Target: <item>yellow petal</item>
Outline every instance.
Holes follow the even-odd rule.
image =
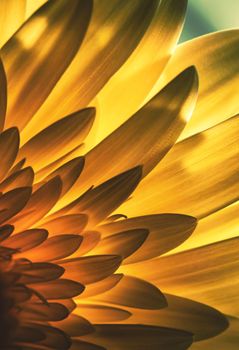
[[[2,50],[2,57],[5,68],[8,81],[8,89],[9,95],[6,124],[7,127],[17,125],[21,131],[47,97],[64,71],[72,60],[81,43],[87,28],[91,11],[92,2],[88,0],[79,1],[75,0],[69,1],[59,0],[57,1],[49,1],[32,16],[8,42],[4,46]]]
[[[1,59],[0,60],[0,131],[2,131],[4,125],[6,109],[7,105],[7,84],[6,77],[3,65]],[[1,10],[0,12],[1,14]]]
[[[28,163],[37,171],[43,168],[56,160],[82,143],[82,142],[87,135],[93,123],[95,111],[93,108],[87,108],[59,120],[37,134],[21,147],[18,156],[18,161],[22,158],[26,158]]]
[[[201,247],[149,261],[132,265],[125,265],[121,268],[121,272],[140,276],[154,282],[164,292],[176,294],[185,297],[207,304],[226,314],[239,315],[239,282],[238,278],[239,260],[238,252],[239,246],[239,238],[238,237]]]
[[[238,113],[239,105],[237,90],[239,82],[238,62],[239,60],[239,30],[229,30],[203,36],[182,44],[177,49],[151,94],[155,93],[182,70],[189,65],[195,65],[199,75],[200,80],[199,89],[199,96],[193,116],[182,134],[180,138],[185,138],[208,128]]]
[[[119,211],[130,216],[141,214],[143,206],[145,214],[151,214],[157,212],[178,212],[195,216],[199,218],[204,217],[236,201],[239,197],[239,191],[238,184],[239,176],[238,149],[239,127],[239,116],[236,116],[208,130],[193,136],[176,144],[168,155],[148,177],[139,185],[134,194],[133,198],[120,207]]]
[[[149,26],[144,36],[135,50],[126,62],[110,80],[97,96],[97,100],[100,110],[99,125],[97,125],[97,139],[93,142],[97,143],[122,124],[128,118],[139,109],[142,105],[146,97],[157,80],[173,52],[182,28],[186,7],[187,0],[164,0],[161,1]]]
[[[12,166],[17,156],[19,145],[19,133],[17,128],[11,128],[6,130],[0,134],[0,157],[1,161],[0,174],[0,180],[1,180],[5,177]]]
[[[130,312],[127,311],[122,309],[110,306],[99,305],[91,304],[79,304],[77,309],[74,312],[77,314],[81,315],[92,323],[99,323],[118,322],[124,320],[130,317],[131,316]]]
[[[27,167],[23,169],[13,173],[13,174],[7,177],[0,185],[0,192],[6,192],[14,189],[20,187],[31,187],[34,179],[34,173],[32,168],[31,167]]]
[[[197,75],[194,67],[189,67],[171,82],[157,95],[147,104],[120,127],[94,148],[85,156],[85,165],[80,180],[75,185],[65,198],[76,195],[76,185],[79,189],[86,187],[86,189],[93,184],[95,185],[116,174],[138,165],[143,165],[143,175],[146,175],[161,159],[169,150],[176,141],[187,121],[190,117],[196,101],[197,91]]]
[[[1,0],[0,3],[0,34],[1,32],[0,41],[0,48],[9,39],[20,26],[23,22],[25,17],[26,7],[26,0]]]
[[[158,0],[145,0],[125,1],[117,0],[113,1],[103,0],[94,1],[94,9],[93,14],[87,34],[86,39],[81,49],[62,79],[56,87],[46,103],[36,116],[23,135],[25,139],[29,138],[29,131],[34,132],[63,116],[73,112],[88,105],[102,87],[126,60],[135,48],[144,34],[153,16],[158,4]],[[77,13],[85,15],[84,10]],[[77,1],[79,5],[83,1]],[[67,99],[65,94],[67,90]],[[47,114],[48,118],[44,118]]]

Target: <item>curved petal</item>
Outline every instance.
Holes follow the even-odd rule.
[[[67,215],[58,217],[52,220],[50,220],[46,222],[42,225],[41,226],[48,230],[50,236],[61,234],[81,234],[86,225],[88,220],[87,216],[84,214],[73,214],[71,215]]]
[[[175,48],[178,39],[181,32],[186,9],[187,1],[183,0],[164,0],[161,1],[145,34],[137,47],[129,58],[104,87],[97,96],[97,103],[99,103],[100,113],[100,122],[97,126],[97,139],[93,141],[96,144],[117,128],[138,109],[143,103],[146,97],[157,80]]]
[[[14,127],[15,128],[11,128],[4,131],[0,134],[0,157],[1,161],[0,176],[0,180],[1,180],[5,177],[12,166],[17,156],[19,147],[19,134],[18,129]]]
[[[86,288],[82,294],[81,297],[86,298],[90,297],[104,293],[113,288],[117,285],[122,278],[123,276],[123,274],[114,274],[98,282],[96,282],[86,286]]]
[[[151,96],[164,86],[183,69],[190,65],[195,65],[200,77],[199,96],[193,116],[182,134],[180,138],[185,138],[191,135],[202,131],[238,113],[239,105],[237,91],[237,87],[239,83],[238,65],[239,55],[239,29],[235,30],[230,30],[209,34],[179,45],[176,51],[152,92]]]
[[[0,131],[2,131],[4,124],[5,120],[5,116],[7,105],[7,84],[5,72],[2,61],[0,58]],[[1,10],[0,13],[2,14]],[[0,22],[1,24],[1,20]]]
[[[131,313],[125,310],[118,308],[110,306],[91,304],[87,304],[83,303],[85,304],[79,304],[77,309],[75,310],[76,314],[77,312],[81,315],[87,319],[92,323],[101,323],[116,322],[123,321],[127,319],[131,316]]]
[[[72,60],[82,41],[86,31],[91,13],[92,5],[91,0],[85,0],[81,1],[73,0],[70,2],[63,0],[56,1],[49,1],[36,12],[4,46],[2,49],[2,57],[6,71],[8,82],[9,99],[8,103],[6,123],[7,128],[16,124],[21,131],[47,97],[64,71]],[[49,58],[54,55],[54,60]],[[64,35],[64,41],[61,40]]]
[[[6,192],[21,187],[31,187],[33,183],[34,177],[34,173],[32,168],[31,167],[27,167],[23,169],[15,172],[11,175],[7,177],[4,181],[0,183],[0,192]]]
[[[144,214],[150,214],[161,211],[185,213],[200,218],[204,217],[231,204],[239,198],[238,175],[239,171],[238,154],[239,124],[239,116],[235,116],[226,121],[203,132],[193,136],[176,144],[166,158],[159,165],[138,187],[134,193],[134,198],[126,202],[119,210],[124,213],[130,216],[136,215],[141,212],[144,206]]]
[[[91,325],[89,321],[82,317],[74,314],[70,314],[67,318],[63,320],[56,323],[55,325],[62,330],[72,337],[77,337],[81,336],[85,334],[92,333],[94,330],[93,325]]]
[[[84,288],[85,287],[81,284],[77,282],[65,279],[56,279],[58,280],[49,281],[45,283],[34,283],[33,285],[29,285],[32,289],[37,291],[37,293],[39,293],[45,298],[50,300],[51,299],[64,299],[71,298],[75,297],[83,292]]]
[[[24,133],[23,138],[29,138],[29,132],[44,127],[48,125],[57,119],[86,106],[95,97],[97,93],[126,60],[138,44],[143,36],[153,17],[155,11],[158,5],[158,0],[139,0],[122,2],[121,0],[107,1],[109,0],[96,0],[94,4],[93,14],[87,34],[81,49],[66,72],[61,80],[56,86],[52,94],[46,103],[36,116]],[[48,121],[44,116],[49,116]],[[64,92],[67,91],[67,99]]]
[[[20,251],[20,252],[24,252],[33,248],[39,245],[45,241],[47,239],[48,233],[46,230],[42,229],[30,229],[32,230],[28,230],[12,235],[11,237],[4,241],[3,245]]]

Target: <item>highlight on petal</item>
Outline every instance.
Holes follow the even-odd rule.
[[[56,323],[56,326],[63,330],[65,332],[69,335],[73,337],[81,336],[85,334],[92,333],[94,330],[94,328],[88,320],[78,315],[72,314],[70,314],[67,318],[63,320]]]
[[[133,116],[121,126],[88,153],[85,157],[85,166],[82,173],[80,181],[75,184],[80,188],[95,185],[127,169],[140,164],[143,165],[143,174],[144,176],[153,169],[175,143],[178,137],[191,115],[197,98],[197,75],[194,67],[189,67],[172,81]],[[73,186],[74,192],[77,187]]]
[[[56,279],[58,280],[49,281],[45,283],[35,283],[30,287],[35,290],[48,300],[53,299],[64,299],[71,298],[75,297],[83,292],[84,288],[84,286],[78,282],[73,281],[65,279]]]
[[[179,245],[190,237],[196,226],[197,220],[191,216],[176,214],[159,214],[155,215],[142,216],[124,219],[109,224],[101,225],[99,229],[103,236],[107,238],[110,234],[113,239],[115,233],[127,230],[138,230],[143,227],[147,229],[149,232],[148,236],[139,249],[122,262],[125,264],[133,263],[159,256]]]
[[[134,198],[125,203],[119,210],[124,213],[130,216],[136,215],[143,206],[145,214],[150,214],[161,211],[189,214],[199,218],[205,217],[231,204],[239,198],[238,175],[239,170],[238,155],[239,121],[239,116],[235,116],[226,121],[176,144],[168,155],[159,165],[138,187],[134,193]]]
[[[31,229],[13,235],[9,238],[4,241],[3,245],[20,251],[20,252],[24,252],[37,246],[44,242],[47,239],[48,233],[46,230],[42,229]]]
[[[64,75],[57,85],[46,103],[36,116],[23,135],[23,139],[29,139],[29,130],[37,130],[48,125],[57,119],[87,106],[105,84],[127,59],[139,43],[150,23],[158,6],[158,0],[139,0],[122,2],[121,0],[112,1],[104,0],[99,0],[94,2],[92,17],[86,37],[80,50]],[[67,99],[64,92],[67,91]],[[44,117],[49,116],[48,120]]]
[[[239,29],[211,33],[181,44],[177,47],[176,51],[153,90],[151,96],[157,92],[179,73],[183,69],[190,65],[195,65],[200,77],[199,95],[197,104],[192,117],[180,138],[185,138],[202,131],[229,118],[238,113],[239,106],[237,88],[239,81],[238,67],[239,53]]]
[[[87,135],[93,123],[95,111],[93,108],[86,108],[59,120],[42,131],[29,140],[27,143],[22,146],[19,152],[18,159],[26,158],[28,163],[32,165],[35,171],[37,171],[43,168],[67,153],[82,143],[82,142]]]
[[[92,0],[86,0],[80,1],[74,0],[70,1],[61,0],[57,1],[49,1],[38,10],[3,47],[1,52],[7,76],[9,96],[6,123],[7,128],[16,124],[22,130],[47,97],[72,60],[78,49],[84,37],[89,21],[92,8]],[[49,58],[54,54],[54,60]],[[64,41],[61,40],[64,35]]]
[[[117,284],[114,288],[96,297],[95,299],[103,302],[121,305],[129,306],[133,308],[148,309],[154,310],[163,308],[167,306],[167,302],[164,296],[158,288],[146,281],[130,276],[123,276],[121,280]]]
[[[131,316],[131,313],[125,310],[118,308],[110,306],[91,304],[87,304],[83,303],[85,304],[79,304],[78,307],[75,312],[79,312],[79,315],[81,315],[87,319],[92,323],[97,323],[102,322],[100,323],[116,322],[123,321],[127,319]]]
[[[71,279],[76,280],[85,285],[97,282],[109,276],[116,271],[119,266],[121,262],[121,257],[114,255],[100,255],[96,256],[92,256],[72,259],[66,260],[58,264],[65,269],[64,277]]]
[[[101,294],[106,292],[109,290],[110,290],[116,286],[122,278],[123,276],[123,274],[114,274],[107,277],[98,282],[96,282],[86,286],[86,288],[83,293],[82,292],[81,298],[86,298]]]
[[[72,214],[70,215],[60,216],[54,219],[44,222],[43,227],[48,230],[50,236],[56,235],[64,233],[65,234],[81,234],[86,225],[88,220],[87,216],[84,214]]]
[[[183,0],[164,0],[159,3],[152,20],[145,34],[140,42],[129,58],[97,95],[100,111],[100,122],[97,126],[96,140],[94,140],[94,145],[100,141],[119,126],[140,108],[143,102],[162,72],[173,52],[182,29],[186,9],[187,1]]]
[[[20,187],[31,187],[33,183],[34,177],[34,173],[32,168],[31,167],[27,167],[25,168],[20,170],[13,173],[0,183],[0,192],[7,192]]]
[[[238,294],[239,288],[238,277],[239,259],[238,255],[239,243],[239,237],[226,240],[176,254],[174,254],[154,260],[132,265],[125,265],[120,272],[131,274],[145,278],[159,286],[165,292],[189,298],[209,305],[224,313],[234,316],[238,316],[239,312]]]

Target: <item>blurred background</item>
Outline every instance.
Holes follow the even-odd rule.
[[[181,42],[191,39],[195,37],[215,31],[219,30],[223,30],[229,28],[239,27],[239,0],[188,0],[188,6],[186,20],[184,29],[180,39]]]

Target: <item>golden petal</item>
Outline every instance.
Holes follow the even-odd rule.
[[[70,151],[82,143],[82,142],[90,130],[94,119],[95,110],[92,108],[88,108],[79,111],[56,122],[40,132],[32,138],[24,145],[20,149],[18,156],[18,161],[22,158],[26,158],[28,163],[37,171],[45,167]]]
[[[65,70],[72,60],[80,45],[84,37],[88,24],[92,8],[92,0],[86,0],[80,1],[74,0],[71,1],[59,0],[57,2],[53,1],[48,2],[38,10],[2,48],[2,57],[5,68],[8,81],[8,87],[9,95],[7,111],[6,127],[17,125],[21,131],[47,97]],[[71,26],[69,31],[69,23]],[[54,55],[54,59],[50,58]]]
[[[74,314],[70,314],[67,318],[63,320],[56,323],[55,325],[56,327],[61,329],[65,332],[72,337],[82,336],[82,335],[90,333],[94,331],[93,327],[88,320],[80,316]]]
[[[157,215],[142,216],[121,220],[100,226],[99,229],[103,237],[107,237],[118,232],[135,229],[139,229],[143,227],[150,231],[147,238],[140,248],[123,262],[124,264],[137,262],[142,260],[146,260],[163,254],[179,245],[190,237],[197,224],[197,220],[191,216],[176,214],[155,214]]]
[[[145,214],[151,214],[157,212],[176,212],[192,215],[198,218],[204,217],[231,204],[239,198],[239,189],[238,185],[239,175],[238,150],[239,126],[239,116],[235,116],[226,121],[203,132],[193,136],[176,144],[166,158],[159,165],[138,187],[134,193],[134,198],[125,203],[120,207],[120,211],[130,216],[141,214],[143,206]]]
[[[123,276],[121,280],[117,284],[114,288],[94,298],[97,301],[114,304],[125,306],[129,306],[133,308],[148,309],[154,310],[163,308],[167,306],[167,302],[164,296],[158,288],[146,281],[141,279],[130,276]]]
[[[19,147],[19,134],[18,129],[14,127],[6,130],[0,134],[0,155],[1,161],[0,176],[0,180],[1,180],[5,177],[12,166],[17,156],[18,151]]]
[[[81,175],[80,182],[76,182],[71,191],[67,194],[66,199],[71,196],[71,192],[77,193],[76,186],[80,189],[85,187],[88,188],[93,184],[95,185],[123,171],[140,164],[143,165],[143,175],[146,175],[164,156],[174,144],[185,125],[192,112],[196,101],[197,91],[197,75],[194,67],[190,67],[178,76],[146,105],[120,127],[94,148],[85,157],[85,166]]]
[[[1,0],[0,3],[0,31],[1,35],[0,40],[0,48],[9,39],[20,26],[23,22],[25,17],[26,7],[26,0],[17,0],[19,1],[11,0]]]
[[[42,282],[46,282],[57,279],[58,278],[64,273],[64,269],[58,265],[46,262],[40,263],[36,263],[32,262],[29,264],[20,264],[19,266],[15,267],[16,272],[20,272],[21,274],[20,278],[19,279],[19,283],[28,284]]]
[[[50,220],[46,222],[42,225],[41,226],[48,230],[50,236],[56,235],[64,233],[65,234],[82,234],[82,232],[86,225],[88,220],[87,215],[83,214],[71,214],[73,215],[68,215],[57,217],[56,219]]]
[[[21,187],[31,187],[33,183],[34,177],[34,173],[32,168],[31,167],[27,167],[23,169],[15,172],[11,175],[7,177],[4,181],[0,183],[0,192],[5,192]]]
[[[88,320],[92,323],[99,323],[117,322],[125,320],[131,316],[131,313],[125,310],[118,308],[110,306],[101,305],[93,304],[87,304],[83,303],[85,304],[79,304],[77,309],[73,312],[78,313]]]
[[[3,246],[9,247],[21,251],[19,252],[24,252],[37,246],[44,242],[47,239],[48,233],[46,230],[42,229],[30,229],[32,230],[27,230],[13,235],[9,238],[4,241]]]
[[[124,259],[132,254],[142,246],[148,236],[149,232],[147,229],[137,228],[139,229],[134,229],[117,233],[114,234],[102,239],[96,247],[92,252],[94,254],[107,254],[120,255]]]
[[[83,336],[81,340],[91,341],[96,344],[111,350],[157,350],[161,349],[166,350],[184,350],[188,349],[192,342],[192,334],[181,330],[172,329],[142,325],[130,325],[108,324],[103,325],[98,323],[95,327],[95,332],[89,335]]]
[[[31,288],[39,293],[45,298],[48,300],[55,299],[63,299],[72,298],[77,296],[83,292],[84,288],[84,286],[78,282],[72,281],[73,280],[61,279],[56,279],[58,280],[49,281],[45,283],[35,283],[31,285],[27,285]]]
[[[69,313],[66,307],[62,305],[59,303],[48,303],[47,305],[42,303],[32,303],[34,302],[26,304],[21,312],[21,317],[26,319],[29,321],[59,321],[67,317]]]
[[[212,306],[224,313],[239,316],[239,304],[238,300],[239,290],[238,274],[239,262],[238,252],[239,246],[239,238],[238,237],[175,254],[142,263],[131,265],[125,265],[121,270],[121,272],[138,276],[145,278],[157,284],[165,292],[175,294],[195,300]]]
[[[114,130],[120,126],[123,122],[137,111],[143,103],[146,97],[157,80],[175,48],[177,41],[182,29],[187,0],[163,0],[159,4],[154,16],[145,34],[137,47],[129,58],[104,87],[97,96],[97,101],[100,110],[99,125],[97,125],[97,131],[95,144],[103,139]]]
[[[98,282],[96,282],[86,286],[86,288],[82,294],[81,297],[86,298],[101,294],[102,293],[104,293],[113,288],[117,285],[122,278],[123,276],[123,274],[114,274]]]
[[[126,323],[131,323],[153,325],[184,330],[194,334],[194,341],[200,341],[212,337],[214,337],[223,332],[228,326],[228,322],[225,316],[223,315],[215,309],[207,305],[173,295],[165,294],[168,305],[168,307],[158,310],[147,310],[127,308],[128,311],[132,312],[132,316],[130,320],[126,321]]]
[[[93,14],[87,34],[83,45],[73,61],[71,65],[55,88],[47,102],[36,115],[33,121],[29,126],[24,133],[23,138],[27,139],[30,132],[46,126],[57,119],[86,106],[96,95],[104,85],[126,60],[138,44],[143,36],[153,17],[155,11],[158,5],[158,0],[139,0],[122,2],[121,0],[107,1],[109,0],[96,0],[94,4]],[[64,92],[67,91],[67,99]],[[48,118],[44,118],[47,114]]]
[[[119,266],[121,262],[121,257],[113,255],[99,255],[97,256],[93,256],[70,259],[66,261],[59,263],[65,270],[64,277],[71,279],[76,280],[85,285],[97,282],[109,276],[116,271]]]
[[[5,116],[7,105],[7,84],[6,77],[4,69],[1,58],[0,60],[0,131],[2,131],[4,124],[5,120]],[[1,10],[0,9],[0,14],[2,14]],[[0,5],[1,7],[1,2]],[[1,20],[0,22],[1,24]]]
[[[199,91],[199,96],[193,116],[182,134],[181,139],[204,130],[238,113],[239,106],[237,88],[239,81],[238,67],[239,53],[239,30],[228,30],[203,36],[179,45],[176,51],[152,92],[151,96],[154,94],[166,84],[183,69],[190,65],[195,65],[200,78]]]

